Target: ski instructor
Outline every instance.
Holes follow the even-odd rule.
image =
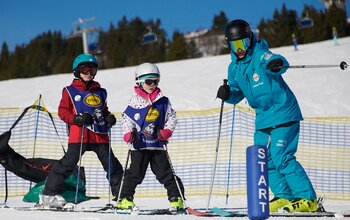
[[[303,167],[296,159],[295,154],[297,150],[300,127],[300,122],[303,118],[296,98],[282,77],[282,74],[286,72],[286,68],[281,67],[289,65],[286,59],[282,56],[269,51],[266,40],[257,40],[247,21],[239,19],[230,22],[225,28],[225,39],[228,44],[230,51],[232,60],[228,68],[228,85],[222,85],[218,91],[218,97],[228,103],[235,104],[246,98],[250,106],[255,109],[256,113],[254,144],[268,146],[268,165],[269,185],[274,197],[269,204],[270,212],[276,212],[279,210],[290,212],[313,212],[317,210],[317,205],[316,194],[311,182]]]

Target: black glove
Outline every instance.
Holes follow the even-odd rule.
[[[279,58],[275,59],[274,59],[269,62],[266,66],[267,71],[268,70],[271,70],[273,72],[278,72],[283,68],[281,68],[283,65],[283,60]]]
[[[74,116],[73,122],[75,123],[73,124],[88,126],[88,125],[92,125],[93,123],[93,117],[88,113],[84,112],[82,115],[78,115]]]
[[[107,127],[111,127],[115,125],[117,120],[116,121],[116,117],[112,114],[109,115],[105,117],[105,122]]]
[[[223,100],[228,100],[229,98],[230,92],[230,88],[227,84],[223,84],[225,85],[220,86],[217,93],[217,98],[219,98]]]

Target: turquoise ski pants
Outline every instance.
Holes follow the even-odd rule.
[[[275,197],[284,198],[290,200],[297,198],[312,200],[316,199],[316,194],[311,182],[301,164],[296,159],[295,154],[297,150],[299,136],[300,124],[298,121],[285,124],[273,128],[269,128],[255,131],[254,140],[254,144],[267,146],[270,138],[270,142],[268,148],[268,169],[269,185],[271,190]]]

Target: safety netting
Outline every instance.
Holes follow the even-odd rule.
[[[217,153],[217,161],[213,187],[213,195],[220,196],[246,195],[246,147],[253,144],[255,114],[252,109],[236,106],[227,105],[223,110],[220,138],[218,142],[220,108],[197,111],[177,111],[178,124],[168,145],[168,150],[176,175],[180,177],[184,184],[186,196],[207,196],[210,188],[215,158]],[[338,117],[328,118],[307,118],[301,122],[301,130],[297,158],[308,174],[318,195],[323,195],[333,199],[350,199],[350,117]],[[67,150],[67,135],[66,124],[60,120],[56,113],[51,112],[52,120],[45,108],[40,110],[34,106],[24,116],[13,130],[9,145],[18,153],[26,158],[41,158],[60,159],[64,154],[63,148]],[[82,164],[85,168],[87,196],[93,196],[108,197],[109,189],[106,174],[96,156],[93,152],[86,152],[82,158]],[[166,197],[166,192],[164,188],[157,180],[149,168],[142,184],[137,187],[135,197]],[[121,112],[116,112],[117,124],[111,129],[111,145],[114,153],[124,167],[127,157],[128,146],[123,142],[121,124]],[[17,196],[24,195],[32,185],[29,181],[23,179],[7,171],[8,196]],[[24,110],[20,108],[0,108],[0,134],[8,130]],[[5,169],[0,165],[0,197],[5,197]],[[56,126],[58,134],[54,130]]]

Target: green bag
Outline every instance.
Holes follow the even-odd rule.
[[[61,195],[63,196],[68,203],[74,203],[75,201],[76,189],[76,180],[77,180],[76,176],[72,173],[65,181],[64,186],[64,188]],[[43,194],[43,192],[45,185],[45,181],[43,181],[38,183],[31,189],[29,191],[23,198],[24,203],[25,202],[29,202],[38,203],[39,201],[39,196]],[[86,196],[86,191],[85,184],[83,181],[79,181],[77,201],[78,203],[89,200],[89,197]]]

